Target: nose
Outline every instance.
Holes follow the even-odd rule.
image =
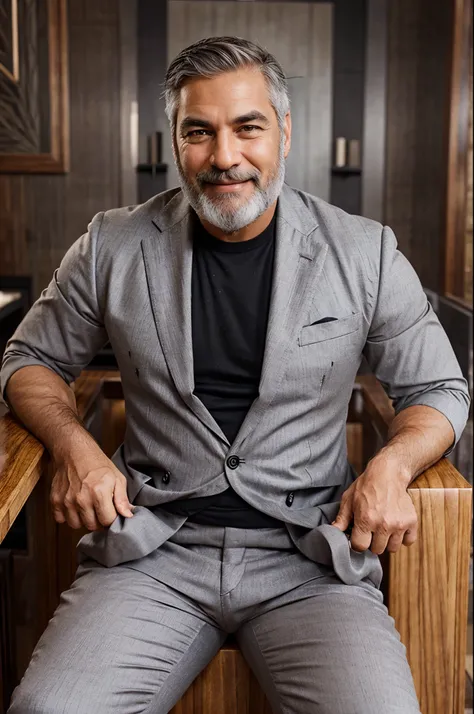
[[[240,164],[241,158],[236,139],[233,135],[233,133],[221,132],[214,139],[212,152],[210,158],[210,162],[212,166],[221,171],[225,171]]]

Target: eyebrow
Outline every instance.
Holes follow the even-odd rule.
[[[255,110],[234,118],[231,122],[233,124],[245,124],[254,121],[258,121],[268,125],[270,124],[269,119],[259,111]],[[211,122],[197,117],[187,116],[182,121],[180,124],[180,128],[181,132],[192,127],[198,127],[206,129],[212,128]]]

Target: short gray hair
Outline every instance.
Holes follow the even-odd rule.
[[[166,75],[164,85],[165,110],[174,136],[179,102],[179,92],[187,78],[202,77],[210,78],[225,72],[232,71],[247,67],[255,67],[261,71],[267,83],[270,101],[276,113],[279,126],[282,130],[284,123],[284,119],[290,108],[287,79],[280,64],[273,55],[257,44],[239,37],[223,36],[203,39],[182,50],[169,65]]]

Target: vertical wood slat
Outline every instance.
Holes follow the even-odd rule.
[[[413,237],[413,218],[414,180],[416,149],[415,142],[416,120],[415,109],[417,86],[418,57],[417,52],[417,38],[420,10],[418,1],[406,0],[396,0],[388,5],[388,20],[387,61],[388,65],[387,86],[387,113],[385,179],[385,200],[384,221],[394,229],[401,250],[410,260]]]
[[[367,8],[367,31],[365,77],[364,118],[362,149],[362,165],[363,169],[362,184],[362,216],[384,223],[384,191],[386,123],[387,119],[386,106],[387,39],[387,26],[388,0],[369,0]]]
[[[418,274],[423,286],[434,291],[441,292],[443,249],[446,237],[445,218],[446,188],[446,158],[447,124],[446,109],[450,101],[448,88],[452,17],[452,3],[444,0],[421,0],[421,20],[418,30],[419,70],[417,80],[416,107],[417,120],[416,133],[415,194],[413,206],[414,224],[414,240],[411,253],[412,263]]]
[[[103,431],[101,442],[101,447],[106,455],[111,458],[118,447],[124,440],[125,434],[126,417],[124,400],[118,400],[104,399],[103,404],[102,417],[103,425],[107,427]]]
[[[15,642],[12,607],[13,579],[13,560],[11,550],[0,550],[0,714],[4,714],[7,710],[12,691],[12,684],[15,676],[14,669],[14,663],[16,658],[15,651]]]
[[[466,158],[470,142],[472,155],[472,124],[469,128],[469,84],[471,84],[471,113],[472,111],[472,0],[454,0],[454,18],[453,22],[449,86],[449,104],[447,154],[446,227],[446,239],[442,257],[444,261],[442,280],[443,293],[465,299],[465,281],[464,268],[466,256],[466,222],[468,191],[468,182],[470,182],[472,196],[472,166],[470,173]],[[472,197],[471,199],[471,226],[472,224]],[[472,286],[471,289],[471,306],[472,304]]]
[[[307,141],[309,113],[307,109],[310,94],[309,55],[308,29],[310,21],[310,4],[297,3],[292,7],[288,4],[256,3],[263,11],[260,20],[260,34],[257,40],[275,55],[281,64],[288,78],[292,124],[292,141],[290,153],[286,161],[286,171],[285,180],[291,185],[307,191],[308,155],[310,148]],[[268,19],[265,25],[265,12]]]
[[[137,190],[136,167],[139,163],[138,148],[138,84],[137,67],[138,41],[137,0],[119,0],[119,24],[120,40],[119,44],[120,56],[120,131],[120,205],[134,205],[137,201]]]
[[[28,249],[27,242],[27,231],[25,211],[25,180],[23,176],[0,175],[0,275],[26,275],[29,271]]]
[[[219,652],[194,681],[192,685],[178,703],[171,709],[170,714],[243,714],[272,714],[272,709],[252,671],[236,645],[224,645]]]
[[[438,293],[443,292],[442,277],[445,259],[444,250],[446,234],[447,109],[450,105],[449,86],[449,65],[454,2],[442,0],[392,0],[388,5],[388,35],[387,130],[385,223],[391,226],[397,236],[400,248],[413,265],[424,287]]]
[[[467,629],[468,587],[468,575],[470,551],[471,489],[409,489],[417,512],[419,527],[417,542],[409,547],[403,547],[390,557],[389,592],[390,613],[401,636],[402,642],[407,643],[407,654],[423,714],[464,714],[465,682],[465,660]]]
[[[348,460],[359,476],[362,472],[364,467],[363,460],[363,427],[361,423],[348,423],[346,427]]]
[[[330,170],[332,163],[333,89],[333,42],[334,8],[333,3],[319,4],[310,4],[309,61],[309,87],[306,111],[308,115],[307,125],[308,129],[308,159],[306,163],[306,175],[305,190],[325,200],[329,200],[331,179]]]
[[[53,518],[49,499],[53,473],[46,453],[43,458],[42,475],[26,504],[28,543],[27,553],[14,553],[13,558],[13,574],[15,599],[13,606],[13,615],[16,638],[16,657],[15,668],[18,678],[16,684],[25,671],[37,642],[59,602],[57,558],[57,525]]]

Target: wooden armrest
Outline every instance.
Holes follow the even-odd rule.
[[[7,413],[0,421],[0,454],[4,455],[5,461],[0,474],[0,543],[2,542],[19,512],[29,497],[40,477],[44,466],[43,462],[45,450],[42,444],[20,424],[11,414]]]
[[[3,468],[0,469],[0,544],[4,539],[16,517],[34,489],[49,460],[49,456],[43,445],[29,432],[18,421],[11,413],[7,413],[0,421],[0,458],[4,458]],[[94,407],[100,395],[104,378],[117,378],[118,372],[92,370],[83,372],[72,386],[75,396],[79,417],[84,421]]]
[[[425,714],[461,714],[464,710],[464,674],[467,628],[470,541],[472,514],[471,502],[472,486],[446,458],[442,458],[416,478],[408,487],[418,518],[418,534],[416,542],[409,547],[403,547],[395,553],[385,552],[382,557],[384,569],[384,596],[402,641],[405,645],[421,708]],[[370,424],[385,441],[389,425],[394,415],[394,409],[381,384],[371,375],[357,378],[357,388],[362,392],[364,412]]]

